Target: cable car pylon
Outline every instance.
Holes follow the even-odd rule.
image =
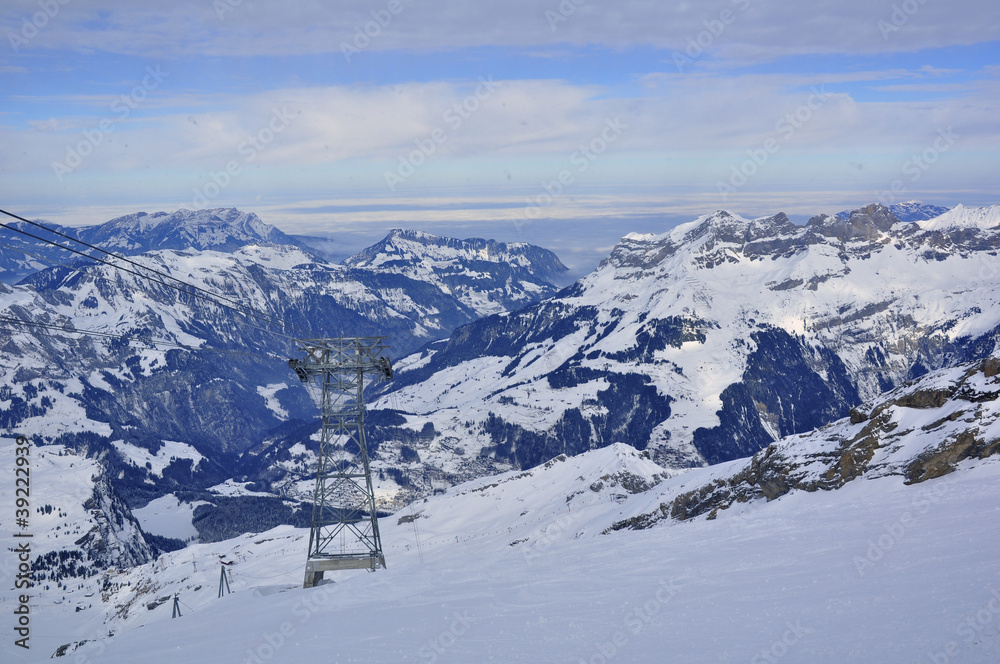
[[[391,362],[383,352],[389,347],[384,344],[385,337],[340,337],[342,338],[299,340],[299,346],[305,355],[304,359],[289,359],[289,365],[305,384],[318,378],[321,388],[320,404],[322,424],[304,588],[313,587],[321,581],[326,571],[353,569],[375,570],[386,567],[378,527],[374,493],[364,428],[364,388],[376,382],[393,379]]]

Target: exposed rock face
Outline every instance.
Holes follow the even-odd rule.
[[[115,567],[124,569],[148,562],[155,557],[143,536],[140,526],[123,500],[119,497],[106,476],[102,474],[96,480],[92,497],[83,505],[90,513],[96,523],[88,533],[75,542],[101,568]]]
[[[848,218],[842,219],[838,216],[821,215],[810,220],[807,225],[826,237],[832,237],[844,242],[861,239],[871,241],[878,239],[883,234],[890,230],[899,220],[886,207],[876,204],[872,204],[851,212]]]
[[[930,374],[853,411],[850,417],[815,432],[781,440],[753,456],[740,470],[662,502],[658,511],[617,523],[614,528],[645,528],[664,518],[683,520],[705,515],[713,519],[720,509],[761,498],[771,501],[791,491],[836,490],[852,480],[890,475],[901,476],[908,485],[951,474],[965,459],[984,459],[999,453],[1000,444],[1000,357],[991,358]]]

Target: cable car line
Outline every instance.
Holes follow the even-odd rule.
[[[247,317],[253,316],[268,322],[279,325],[285,330],[288,323],[267,313],[242,304],[231,298],[217,294],[168,274],[65,234],[0,208],[0,213],[50,232],[152,273],[176,283],[171,283],[112,262],[29,232],[6,223],[0,222],[1,227],[105,265],[157,283],[161,285],[198,298]],[[292,341],[298,341],[295,337],[279,332],[262,328],[246,322],[242,323],[266,333],[276,335]],[[79,266],[71,269],[81,269]]]

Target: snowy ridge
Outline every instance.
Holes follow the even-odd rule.
[[[283,233],[275,227],[265,223],[254,214],[231,208],[220,208],[192,211],[182,209],[172,213],[158,212],[151,214],[140,212],[116,218],[98,225],[82,227],[66,227],[48,223],[43,225],[62,235],[117,253],[132,256],[159,249],[233,251],[248,245],[261,244],[309,247],[304,242]],[[21,235],[5,234],[6,249],[0,253],[0,275],[9,284],[55,264],[73,263],[79,260],[58,248]],[[23,222],[15,222],[11,225],[38,236],[63,242],[67,241]]]
[[[948,211],[949,208],[925,203],[914,200],[890,205],[887,207],[893,215],[901,221],[910,222],[917,222],[932,219]],[[836,214],[843,219],[847,219],[851,213],[849,209]]]
[[[141,212],[113,219],[98,226],[77,229],[78,237],[86,241],[114,251],[132,254],[158,249],[231,250],[250,244],[297,244],[294,240],[273,226],[265,223],[255,214],[241,211],[234,208],[218,208],[193,211],[182,209],[172,213],[158,212],[151,215]]]
[[[524,268],[533,268],[536,274],[543,277],[547,272],[558,273],[566,269],[552,252],[521,242],[506,243],[476,238],[461,240],[443,237],[413,230],[393,229],[382,241],[346,260],[345,264],[356,267],[373,267],[393,262],[406,263],[418,262],[423,264],[460,259],[510,264]]]
[[[402,361],[392,391],[376,405],[401,412],[411,430],[432,424],[441,439],[462,440],[462,458],[431,445],[417,449],[425,465],[447,472],[493,460],[496,468],[530,467],[557,453],[574,454],[620,441],[651,452],[658,464],[676,467],[718,462],[751,455],[780,437],[816,428],[846,415],[850,408],[927,371],[991,353],[1000,332],[1000,275],[994,254],[1000,249],[1000,231],[981,231],[973,236],[960,229],[924,230],[918,224],[900,222],[887,208],[874,204],[843,217],[817,216],[805,226],[796,226],[782,214],[749,220],[725,211],[705,215],[661,235],[626,235],[599,268],[557,296],[517,312],[478,321],[456,331],[451,338]]]
[[[567,269],[552,252],[524,243],[506,243],[475,238],[463,240],[441,237],[417,231],[396,229],[380,242],[345,260],[343,264],[356,268],[376,269],[388,273],[400,274],[415,280],[433,284],[457,298],[482,317],[518,308],[553,294],[558,290],[549,282]]]
[[[617,523],[614,528],[647,528],[666,519],[684,520],[704,516],[712,520],[726,510],[759,500],[772,501],[794,491],[838,490],[853,481],[890,477],[912,485],[940,478],[988,459],[1000,452],[1000,359],[996,357],[934,372],[854,409],[849,417],[812,432],[786,437],[750,458],[713,467],[711,481],[685,485],[683,493],[672,487],[655,499],[656,508]]]
[[[925,230],[944,230],[956,228],[974,228],[982,230],[993,230],[1000,227],[1000,204],[987,207],[969,208],[958,204],[955,208],[931,219],[917,222],[920,227]]]

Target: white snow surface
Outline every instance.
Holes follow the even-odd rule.
[[[198,534],[197,530],[192,524],[193,513],[197,505],[207,504],[203,501],[183,502],[173,494],[167,494],[151,501],[143,508],[132,510],[133,514],[139,522],[145,532],[157,535],[184,540],[196,538]]]
[[[986,207],[967,207],[960,204],[935,218],[916,222],[923,230],[939,230],[951,228],[976,228],[984,230],[1000,228],[1000,205],[994,205]]]
[[[288,420],[288,412],[281,406],[280,402],[275,396],[277,392],[288,387],[287,383],[283,383],[270,384],[263,386],[257,386],[257,392],[265,399],[267,406],[279,419]]]
[[[328,661],[332,662],[759,662],[848,663],[929,661],[946,652],[952,662],[995,662],[1000,654],[1000,585],[995,576],[995,545],[1000,527],[1000,464],[994,459],[964,465],[957,473],[908,487],[897,476],[854,480],[838,491],[793,492],[767,504],[760,500],[722,512],[716,520],[665,521],[650,530],[603,533],[614,521],[644,512],[654,503],[733,472],[740,461],[668,477],[651,491],[629,494],[614,477],[653,480],[666,472],[629,447],[614,446],[567,459],[561,457],[529,472],[513,472],[460,485],[380,521],[388,570],[334,573],[333,584],[301,590],[306,531],[286,527],[212,544],[198,544],[107,579],[112,591],[104,603],[78,592],[59,605],[59,594],[34,592],[32,651],[24,652],[3,640],[3,662],[42,662],[62,643],[97,638],[68,653],[75,661],[154,664]],[[230,562],[232,595],[217,599],[222,561]],[[173,593],[179,593],[182,618],[170,619]]]
[[[199,464],[204,458],[192,445],[182,442],[165,440],[157,452],[153,454],[148,450],[120,441],[112,441],[112,444],[124,458],[129,460],[134,466],[145,467],[148,462],[151,473],[162,476],[164,469],[178,459],[192,459],[192,471],[196,470]]]

